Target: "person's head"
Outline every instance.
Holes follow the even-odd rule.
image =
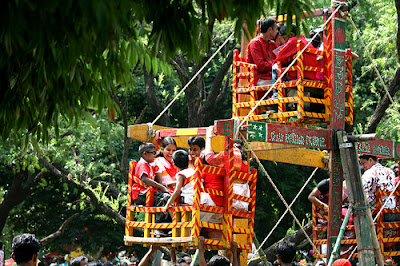
[[[290,263],[294,260],[296,253],[296,249],[294,243],[293,243],[286,241],[281,241],[283,242],[279,242],[276,249],[276,254],[278,259],[280,263]]]
[[[35,235],[26,233],[17,236],[13,239],[12,244],[12,258],[16,261],[17,265],[23,264],[30,265],[36,265],[38,258],[38,253],[41,247],[40,240],[36,239]]]
[[[70,266],[83,266],[88,264],[88,259],[84,256],[78,256],[70,260]]]
[[[190,148],[189,151],[190,154],[193,159],[193,160],[199,157],[200,157],[201,151],[204,150],[205,146],[205,142],[204,138],[199,136],[194,136],[196,137],[190,137],[188,140],[188,144]]]
[[[375,165],[377,161],[377,157],[372,155],[363,154],[359,156],[361,166],[364,170],[368,170],[369,169],[374,165]]]
[[[172,156],[176,150],[177,148],[175,140],[172,137],[168,136],[164,138],[163,139],[161,143],[161,154],[167,161],[172,162]]]
[[[150,163],[154,162],[156,155],[155,145],[151,143],[144,143],[139,146],[139,153],[142,158],[147,162]]]
[[[395,165],[394,163],[391,167],[392,170],[395,174],[395,176],[399,176],[400,174],[400,170],[399,165],[397,162]]]
[[[173,155],[173,159],[175,166],[179,168],[180,169],[184,169],[188,168],[189,160],[189,155],[186,151],[182,150],[177,150]]]
[[[274,40],[276,37],[277,33],[278,33],[276,20],[271,18],[265,18],[260,21],[260,31],[263,36],[265,40]]]
[[[320,47],[321,43],[321,37],[319,33],[319,32],[316,31],[318,30],[314,30],[310,31],[310,38],[313,38],[315,35],[315,37],[312,42],[313,47],[317,49]]]
[[[190,265],[192,261],[191,256],[186,253],[182,253],[177,260],[177,263],[181,266],[190,266]]]
[[[209,266],[230,266],[230,262],[225,256],[219,255],[214,255],[207,264]]]
[[[290,33],[288,35],[287,32],[287,26],[285,23],[280,29],[279,34],[284,40],[285,43],[291,38],[296,36],[297,28],[295,24],[292,24],[292,29]]]
[[[0,241],[0,250],[3,249],[3,243],[4,242]]]
[[[352,265],[349,260],[345,259],[341,258],[343,259],[338,259],[333,262],[332,266],[350,266]]]
[[[278,23],[277,25],[277,29],[278,31],[275,38],[275,43],[279,46],[283,45],[284,43],[285,45],[285,40],[283,38],[279,33],[280,30],[284,24],[282,23]]]
[[[248,159],[247,153],[244,148],[244,141],[242,140],[235,140],[233,146],[239,150],[240,150],[242,156],[242,160],[244,161]]]

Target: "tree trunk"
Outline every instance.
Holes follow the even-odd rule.
[[[302,230],[299,230],[294,233],[283,238],[269,247],[265,249],[264,248],[264,252],[268,261],[272,263],[277,259],[275,253],[276,255],[276,248],[279,243],[283,241],[286,241],[291,242],[295,244],[297,249],[303,248],[304,246],[303,242],[306,238]],[[312,221],[309,221],[304,227],[305,232],[309,235],[310,238],[312,238]],[[254,266],[258,265],[261,261],[261,259],[250,261],[249,266]]]
[[[372,116],[367,125],[367,127],[365,133],[373,133],[375,132],[378,125],[384,116],[387,108],[391,105],[391,102],[387,94],[385,92],[384,96],[378,104]],[[400,89],[400,68],[398,68],[394,77],[391,82],[389,86],[389,93],[392,98]]]
[[[8,217],[11,210],[25,200],[30,195],[32,190],[43,176],[44,173],[42,172],[35,176],[33,174],[25,172],[20,172],[15,175],[12,182],[11,186],[7,192],[2,203],[0,205],[0,234],[2,231],[6,223]]]
[[[145,96],[150,107],[156,116],[157,116],[163,111],[164,107],[160,102],[158,99],[155,91],[153,79],[154,79],[153,72],[148,73],[144,65],[144,69],[145,91]],[[157,124],[165,126],[170,126],[171,124],[170,119],[168,115],[168,110],[164,115],[160,117]]]
[[[205,69],[198,76],[187,88],[185,92],[185,95],[188,106],[188,127],[206,126],[206,119],[209,117],[214,115],[216,106],[222,102],[228,95],[229,89],[229,78],[227,78],[225,83],[223,82],[232,64],[233,57],[233,53],[231,50],[223,64],[215,76],[210,89],[207,91],[204,85],[204,75]],[[189,71],[188,62],[181,56],[176,56],[172,62],[171,62],[178,73],[183,88],[204,64],[209,58],[203,58],[202,62],[198,65],[194,65],[191,72]]]

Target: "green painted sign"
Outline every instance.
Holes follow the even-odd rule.
[[[253,122],[249,121],[248,124],[252,126],[248,128],[249,133],[248,134],[248,140],[251,141],[257,141],[266,142],[267,140],[267,124],[262,122]]]

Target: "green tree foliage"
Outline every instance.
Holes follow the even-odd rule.
[[[360,32],[362,38],[373,59],[373,64],[370,60],[355,30],[350,22],[348,22],[347,31],[348,44],[351,49],[361,57],[353,63],[353,69],[354,107],[356,117],[355,124],[358,133],[363,133],[368,122],[378,104],[386,93],[373,67],[374,62],[383,80],[388,88],[399,66],[398,57],[395,52],[397,50],[396,45],[396,36],[398,29],[398,25],[396,9],[392,1],[380,0],[371,0],[355,6],[351,11],[352,18]],[[379,133],[389,129],[381,126],[377,129]],[[393,99],[398,102],[398,96]]]
[[[60,250],[69,245],[77,245],[87,252],[94,255],[101,248],[104,255],[117,250],[123,245],[123,229],[127,188],[125,181],[120,168],[123,149],[123,126],[110,122],[104,115],[95,117],[91,124],[83,120],[76,126],[70,126],[64,119],[60,118],[60,136],[57,140],[52,130],[47,146],[39,144],[36,153],[31,145],[27,150],[22,150],[10,140],[2,143],[0,155],[1,186],[1,193],[7,195],[4,201],[0,205],[0,218],[3,222],[7,217],[7,231],[12,231],[13,235],[23,232],[34,232],[38,238],[43,239],[58,230],[62,224],[75,214],[79,214],[65,228],[60,237],[50,239],[46,245],[46,250]],[[2,212],[7,205],[19,194],[12,194],[10,190],[13,182],[16,183],[20,177],[38,176],[42,176],[19,204],[6,215]],[[56,174],[46,165],[41,162],[47,160],[60,174]],[[138,159],[132,151],[129,159]],[[4,222],[1,227],[3,230]]]
[[[23,0],[18,1],[7,1],[3,4],[0,28],[0,47],[3,52],[0,56],[0,70],[1,90],[0,94],[1,112],[1,134],[4,141],[12,132],[21,129],[37,135],[37,139],[47,139],[47,130],[52,127],[58,128],[59,114],[71,121],[78,121],[88,107],[96,107],[99,111],[105,106],[111,107],[110,88],[120,84],[128,84],[131,80],[130,69],[134,67],[138,61],[157,72],[158,64],[163,68],[163,63],[155,58],[170,58],[177,50],[196,58],[212,34],[208,33],[207,20],[214,18],[222,19],[231,17],[235,22],[235,32],[240,36],[240,30],[246,20],[251,30],[255,21],[263,12],[265,4],[262,0],[247,1],[237,0],[228,2],[222,1],[130,1],[126,0],[116,1],[43,1],[39,3]],[[275,7],[290,14],[297,14],[310,4],[308,0],[294,1],[285,0],[280,2],[267,1],[269,7]],[[139,37],[146,34],[144,41]]]

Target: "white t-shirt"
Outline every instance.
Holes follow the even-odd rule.
[[[4,260],[4,251],[2,250],[0,250],[0,266],[1,266],[5,265],[3,264]]]
[[[181,195],[184,199],[184,203],[187,204],[193,204],[194,190],[194,180],[191,180],[191,181],[181,188]],[[217,206],[216,205],[213,201],[208,193],[202,192],[201,191],[201,195],[200,204],[204,204],[213,206]],[[193,168],[187,168],[177,173],[177,175],[182,175],[187,179],[194,175],[195,171]],[[203,184],[201,184],[202,189],[203,188]]]

